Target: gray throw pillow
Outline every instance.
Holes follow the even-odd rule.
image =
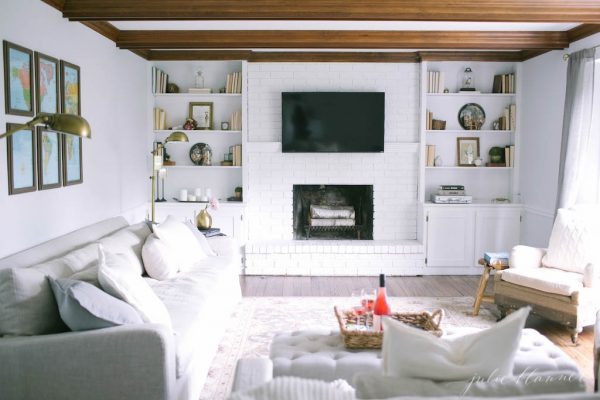
[[[131,324],[143,324],[142,319],[134,308],[125,302],[110,295],[89,283],[71,279],[56,279],[48,277],[62,320],[73,331],[82,331]]]

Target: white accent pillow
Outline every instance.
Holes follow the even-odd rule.
[[[130,266],[126,265],[130,259],[126,256],[104,252],[100,244],[98,248],[99,259],[98,278],[102,289],[109,294],[130,304],[140,315],[144,322],[161,324],[172,328],[172,322],[165,306],[142,277],[136,273],[132,272]]]
[[[174,256],[178,265],[180,273],[190,270],[198,262],[208,257],[203,251],[202,248],[192,233],[186,225],[172,216],[168,216],[165,221],[154,228],[154,232],[165,244],[169,250]]]
[[[205,254],[209,256],[217,256],[217,254],[213,251],[208,242],[204,234],[201,233],[198,229],[192,222],[186,220],[185,224],[191,231],[195,237],[202,248]]]
[[[382,348],[384,375],[405,378],[416,378],[446,381],[469,380],[477,376],[487,380],[490,376],[499,377],[512,375],[514,364],[514,357],[517,351],[523,328],[531,307],[526,307],[514,312],[492,327],[478,332],[450,338],[439,338],[429,333],[404,324],[389,318],[384,318],[384,336]]]
[[[148,236],[142,249],[142,257],[144,264],[144,268],[150,277],[159,280],[164,280],[169,279],[175,276],[179,269],[174,254],[171,253],[165,243],[159,239],[154,233]]]
[[[599,254],[597,247],[600,242],[600,212],[596,209],[583,207],[578,209],[559,209],[553,227],[546,255],[541,259],[544,266],[561,269],[567,271],[583,274],[588,263],[598,264],[600,252]]]

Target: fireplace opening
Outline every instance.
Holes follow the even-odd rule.
[[[295,239],[321,239],[344,240],[373,240],[373,185],[293,185],[293,226]]]

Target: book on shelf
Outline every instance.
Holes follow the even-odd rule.
[[[512,104],[504,108],[502,116],[499,119],[499,129],[502,130],[511,130],[511,131],[516,129],[516,104]]]
[[[508,145],[510,146],[505,146],[505,166],[508,167],[514,167],[515,151],[515,146],[513,145]]]
[[[464,190],[445,190],[439,189],[437,192],[438,195],[443,196],[462,196],[466,195],[466,191]]]
[[[438,189],[441,190],[465,190],[465,189],[464,185],[439,185]]]
[[[235,73],[230,73],[227,75],[226,86],[226,93],[242,93],[242,73],[240,72],[233,72]]]
[[[509,94],[515,93],[515,73],[510,73],[508,74],[494,75],[492,92],[495,93],[511,93]]]
[[[435,145],[426,145],[426,166],[430,167],[434,166],[435,158]]]
[[[459,196],[449,196],[439,195],[432,193],[431,196],[431,202],[438,204],[472,204],[472,196],[465,195]]]
[[[488,264],[493,265],[499,262],[501,266],[505,267],[509,265],[509,256],[508,252],[485,252],[484,255],[484,259]]]
[[[515,145],[511,145],[510,148],[510,167],[514,167],[515,153]]]
[[[444,72],[436,71],[428,71],[428,93],[443,93],[445,84],[445,79]]]
[[[242,130],[242,116],[241,111],[236,111],[232,113],[230,120],[230,129],[236,131]]]
[[[188,93],[193,94],[208,94],[212,93],[212,89],[210,88],[189,88],[188,91]]]
[[[156,94],[157,93],[166,93],[166,89],[168,82],[168,74],[161,70],[155,67],[152,67],[152,93]]]
[[[154,130],[165,130],[166,128],[166,113],[163,109],[159,108],[154,108]]]
[[[232,162],[232,166],[242,166],[242,146],[243,145],[239,144],[238,145],[234,145],[229,147],[229,152],[230,156],[229,157]]]
[[[426,119],[427,117],[426,124],[426,130],[432,130],[433,126],[433,112],[432,112],[428,110],[426,112]]]

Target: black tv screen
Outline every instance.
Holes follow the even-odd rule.
[[[282,152],[289,152],[384,152],[384,124],[385,116],[384,93],[380,92],[282,92]]]

